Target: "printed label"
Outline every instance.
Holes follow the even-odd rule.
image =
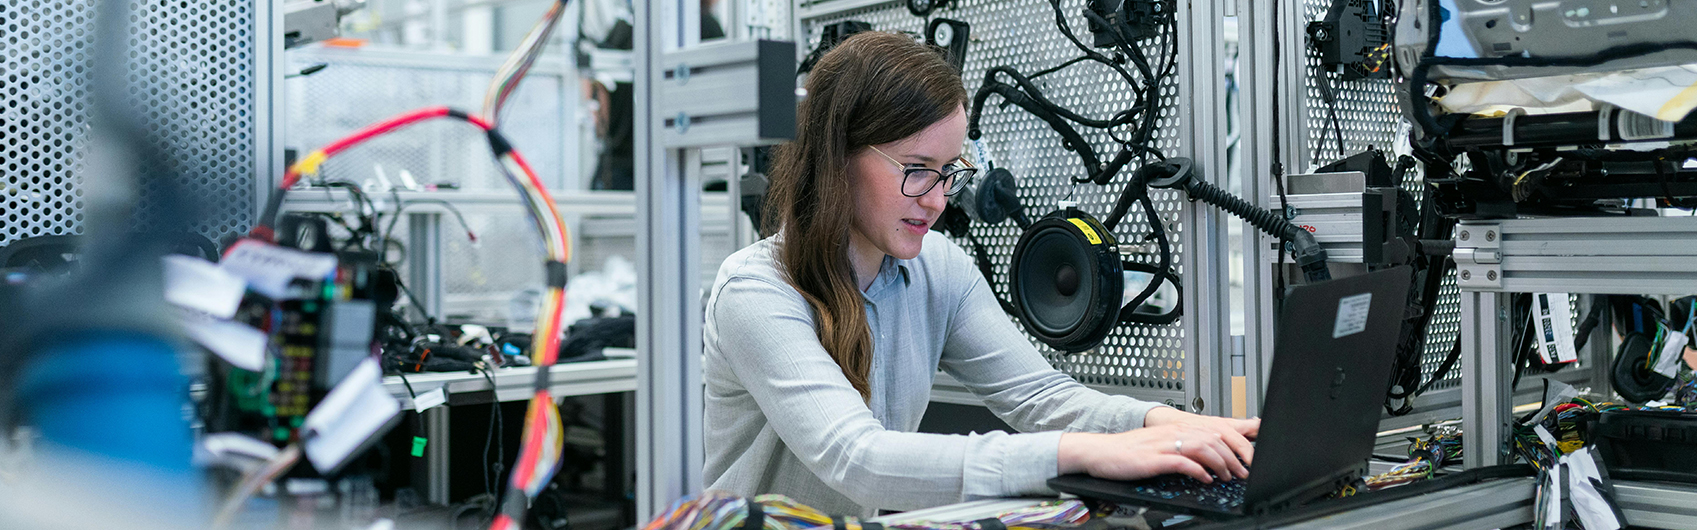
[[[1084,234],[1089,242],[1093,245],[1101,244],[1102,241],[1098,235],[1087,223],[1080,219],[1074,218],[1069,218],[1068,221],[1078,227]]]
[[[1334,327],[1333,339],[1340,338],[1362,332],[1366,330],[1372,294],[1368,292],[1356,295],[1345,297],[1340,300]]]

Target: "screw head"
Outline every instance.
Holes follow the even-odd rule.
[[[1487,271],[1486,279],[1490,281],[1495,281],[1499,275],[1494,271]]]
[[[1460,231],[1459,240],[1466,241],[1470,239],[1470,232],[1466,230]]]
[[[1486,241],[1496,241],[1496,233],[1493,231],[1488,231],[1486,235]]]
[[[1463,270],[1459,273],[1459,277],[1463,280],[1471,280],[1471,272],[1468,270]]]

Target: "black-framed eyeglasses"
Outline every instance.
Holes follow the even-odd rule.
[[[963,158],[958,158],[942,166],[940,170],[913,164],[903,164],[892,157],[873,146],[867,146],[895,164],[905,174],[901,192],[907,197],[921,197],[928,193],[941,182],[945,182],[944,196],[953,196],[964,189],[979,169]]]

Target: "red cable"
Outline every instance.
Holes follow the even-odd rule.
[[[318,150],[326,158],[371,139],[415,123],[431,119],[448,116],[452,113],[447,106],[434,106],[411,111],[372,125],[344,137]],[[298,167],[291,167],[287,170],[279,188],[284,189],[291,188],[301,177]],[[462,119],[486,131],[494,127],[478,116],[465,115]]]

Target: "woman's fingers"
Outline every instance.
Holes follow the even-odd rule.
[[[1224,442],[1234,454],[1234,459],[1241,460],[1242,466],[1247,466],[1252,464],[1254,449],[1248,438],[1241,434],[1241,430],[1236,431],[1228,431],[1222,435]]]
[[[1241,436],[1253,440],[1258,434],[1259,427],[1261,422],[1260,418],[1249,418],[1251,419],[1234,420],[1234,427]]]
[[[1221,442],[1218,446],[1221,453],[1222,457],[1227,463],[1233,477],[1238,478],[1247,478],[1248,474],[1247,464],[1240,459],[1234,448],[1229,444],[1230,436],[1222,436]]]
[[[1202,465],[1214,475],[1222,478],[1234,476],[1224,458],[1222,452],[1224,448],[1215,434],[1204,432],[1181,438],[1185,443],[1179,453]],[[1211,482],[1210,479],[1203,482]]]
[[[1150,460],[1153,466],[1154,476],[1172,473],[1180,473],[1203,482],[1212,482],[1208,470],[1190,458],[1177,454],[1167,453],[1153,456]]]

